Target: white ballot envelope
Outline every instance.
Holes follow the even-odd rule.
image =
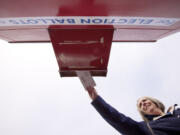
[[[95,80],[94,82],[92,75],[91,77],[91,75],[89,71],[76,71],[76,73],[80,80],[86,90],[87,90],[88,87],[92,87],[96,86]]]

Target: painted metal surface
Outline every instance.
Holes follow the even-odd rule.
[[[159,0],[153,0],[149,1],[145,0],[110,0],[112,1],[106,0],[74,0],[76,1],[68,0],[34,0],[30,1],[24,0],[16,0],[13,4],[11,0],[0,0],[0,19],[15,17],[15,18],[22,17],[44,17],[51,16],[49,17],[68,16],[72,17],[75,16],[82,16],[87,17],[98,16],[111,17],[115,16],[126,17],[145,17],[176,18],[180,18],[180,0],[165,0],[167,1]],[[118,30],[114,34],[113,41],[155,41],[159,39],[165,35],[169,35],[166,33],[173,33],[174,30],[179,31],[180,27],[180,21],[172,25],[164,27],[165,26],[140,25],[129,25],[125,24],[119,25],[113,25],[113,27]],[[0,38],[2,38],[12,42],[42,41],[51,41],[48,35],[48,31],[49,25],[35,25],[21,26],[23,25],[15,26],[0,26]],[[141,31],[148,36],[143,38],[142,37]],[[42,36],[38,38],[36,37],[37,33]],[[133,38],[127,39],[128,35]],[[78,26],[81,28],[81,25]],[[156,33],[154,36],[154,32]]]
[[[149,1],[145,0],[110,0],[112,1],[106,0],[73,0],[75,1],[69,0],[31,0],[32,1],[24,0],[17,0],[12,2],[12,0],[1,0],[0,3],[0,17],[22,17],[43,16],[144,16],[151,17],[149,16],[160,17],[171,17],[175,18],[180,17],[179,13],[179,9],[180,1],[178,0],[153,0]]]
[[[154,41],[180,31],[180,0],[119,0],[48,0],[17,0],[12,2],[12,0],[0,0],[0,38],[8,41],[9,42],[52,42],[60,70],[61,76],[76,76],[75,71],[78,70],[85,70],[90,71],[92,75],[101,76],[106,76],[111,44],[113,42],[124,42],[128,41],[133,42],[133,41],[148,42]]]
[[[60,74],[62,77],[67,76],[76,76],[76,75],[75,71],[91,71],[92,76],[106,76],[107,70],[107,68],[111,46],[113,33],[114,30],[109,28],[100,28],[102,29],[92,28],[80,29],[76,29],[73,27],[75,29],[52,29],[54,28],[49,29],[49,31],[51,39],[56,56],[60,70]]]

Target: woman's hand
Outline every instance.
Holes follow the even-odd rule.
[[[95,100],[98,95],[96,89],[93,87],[88,87],[87,90],[89,95],[92,100]]]

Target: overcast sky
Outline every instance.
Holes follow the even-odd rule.
[[[58,71],[59,70],[55,56],[52,47],[51,43],[36,43],[32,44],[28,43],[24,44],[10,44],[4,41],[0,40],[0,135],[118,135],[119,133],[104,121],[91,105],[91,101],[78,78],[61,78]],[[98,93],[109,103],[121,112],[129,116],[138,121],[142,121],[136,109],[136,102],[139,97],[144,96],[151,96],[160,99],[167,107],[176,103],[180,103],[180,33],[176,33],[155,43],[113,43],[108,68],[108,74],[106,78],[100,77],[94,78],[96,82]]]

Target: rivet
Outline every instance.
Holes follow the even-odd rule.
[[[101,37],[100,42],[102,45],[104,42],[104,37]]]
[[[102,65],[103,63],[103,59],[102,57],[100,62],[101,62]]]

